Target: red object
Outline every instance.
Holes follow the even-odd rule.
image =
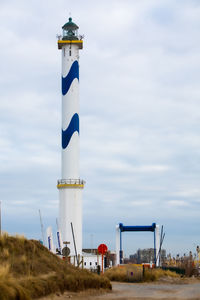
[[[98,247],[98,252],[103,255],[108,251],[108,249],[106,245],[104,244],[100,244]]]
[[[104,244],[100,244],[98,247],[98,251],[102,256],[102,273],[103,275],[104,265],[104,258],[103,260],[104,255],[108,250],[107,246]]]

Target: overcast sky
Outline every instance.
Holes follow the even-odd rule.
[[[80,52],[80,131],[81,157],[80,161],[81,177],[86,183],[83,193],[83,247],[97,247],[99,243],[105,242],[111,250],[115,250],[115,227],[120,221],[126,225],[150,225],[154,222],[164,226],[166,236],[163,247],[173,253],[186,253],[190,250],[195,251],[196,245],[200,244],[200,96],[200,2],[193,0],[112,0],[106,1],[28,0],[0,0],[0,63],[1,67],[0,86],[1,99],[0,104],[0,197],[2,204],[2,228],[12,234],[17,233],[24,234],[29,238],[41,238],[38,208],[41,211],[45,228],[50,225],[56,228],[56,218],[58,214],[58,191],[56,187],[57,179],[61,178],[61,153],[60,144],[61,122],[61,93],[60,89],[61,69],[61,53],[57,48],[56,34],[61,33],[61,28],[71,14],[73,21],[79,25],[79,33],[84,35],[84,48]],[[153,247],[153,233],[123,233],[124,251],[126,255],[133,253],[139,248]]]

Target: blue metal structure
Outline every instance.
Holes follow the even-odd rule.
[[[121,223],[119,223],[120,235],[120,264],[122,264],[122,232],[153,232],[154,234],[154,253],[155,265],[156,263],[156,250],[155,235],[156,223],[152,223],[152,225],[148,226],[125,226]]]

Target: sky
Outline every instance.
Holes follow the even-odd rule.
[[[28,0],[0,0],[0,64],[1,68],[0,85],[0,196],[2,211],[2,230],[12,234],[23,234],[29,238],[41,239],[39,214],[37,210],[41,210],[44,227],[52,226],[56,231],[56,219],[58,215],[58,192],[56,185],[61,176],[61,52],[57,48],[57,35],[70,16],[79,27],[79,33],[84,35],[84,46],[80,53],[80,178],[87,181],[83,192],[83,248],[96,247],[102,242],[107,244],[110,250],[115,250],[115,227],[120,221],[125,225],[150,225],[154,222],[164,226],[165,238],[163,247],[174,255],[194,251],[200,242],[200,138],[200,41],[199,37],[200,19],[200,2],[193,0],[112,0],[108,1]],[[123,233],[123,249],[126,256],[133,253],[139,248],[153,248],[153,233]]]

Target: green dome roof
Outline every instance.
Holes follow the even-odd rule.
[[[75,30],[79,28],[76,24],[72,22],[72,18],[70,17],[68,22],[67,23],[63,25],[62,29],[69,30],[70,29],[71,30]]]

